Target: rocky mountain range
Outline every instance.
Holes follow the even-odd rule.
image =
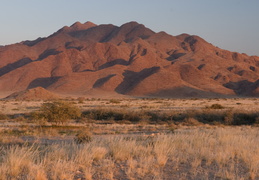
[[[141,24],[134,22],[126,23],[119,27],[111,24],[99,25],[89,22],[83,24],[76,22],[71,27],[65,26],[47,38],[39,38],[33,41],[25,41],[15,44],[0,47],[0,92],[15,92],[38,87],[42,87],[58,94],[73,94],[77,95],[100,94],[118,94],[145,97],[224,97],[247,96],[259,96],[259,57],[227,51],[214,46],[198,36],[185,34],[174,36],[170,35],[165,32],[155,32]]]

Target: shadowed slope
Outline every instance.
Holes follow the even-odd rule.
[[[11,99],[20,100],[48,100],[59,99],[60,97],[58,95],[48,91],[43,88],[39,87],[31,89],[30,89],[19,92],[16,92],[10,95],[3,99],[9,100]]]
[[[177,36],[173,36],[163,32],[156,33],[142,25],[135,22],[126,23],[119,27],[111,24],[103,25],[96,25],[90,22],[83,23],[77,22],[69,27],[67,25],[48,37],[43,38],[39,38],[33,41],[26,41],[0,48],[0,91],[21,91],[40,86],[59,93],[85,94],[94,92],[101,93],[107,92],[143,96],[159,96],[174,97],[178,94],[185,96],[197,97],[231,95],[259,96],[258,84],[259,70],[259,57],[227,51],[214,46],[198,36],[183,34]]]

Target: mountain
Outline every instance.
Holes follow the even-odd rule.
[[[14,99],[17,100],[56,100],[62,98],[57,95],[53,93],[48,91],[41,87],[36,87],[38,88],[34,88],[18,92],[13,93],[8,96],[5,98],[3,99],[8,100]]]
[[[24,41],[16,44],[0,47],[0,92],[21,91],[38,87],[42,87],[50,91],[61,94],[85,95],[104,92],[114,94],[120,94],[134,96],[175,97],[220,97],[243,96],[259,96],[259,57],[227,51],[214,46],[198,36],[183,34],[177,36],[173,36],[163,32],[156,33],[143,25],[136,22],[129,22],[119,27],[111,24],[101,25],[97,25],[91,22],[87,22],[83,24],[76,22],[71,27],[65,26],[47,38],[39,38],[33,41]]]

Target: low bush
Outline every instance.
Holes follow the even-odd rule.
[[[221,110],[215,109],[208,109],[176,112],[178,111],[163,112],[155,111],[147,111],[143,110],[137,111],[117,109],[96,109],[83,112],[83,117],[90,120],[113,120],[118,122],[123,121],[135,122],[144,121],[152,123],[162,123],[167,122],[182,123],[188,125],[200,125],[201,123],[215,125],[223,124],[224,125],[250,125],[254,124],[259,121],[255,121],[259,118],[258,112],[236,112],[230,109],[225,109]],[[214,108],[218,106],[215,104]]]
[[[242,113],[234,113],[233,118],[233,125],[251,125],[255,123],[257,118],[258,118],[258,114],[254,113],[244,113],[240,112]]]
[[[232,111],[227,111],[225,114],[224,120],[224,124],[227,125],[233,125],[234,119],[234,115]]]
[[[40,107],[40,111],[32,113],[32,117],[36,119],[42,120],[46,120],[50,122],[61,123],[63,123],[70,119],[77,119],[81,117],[81,113],[80,109],[76,106],[70,103],[61,101],[54,101],[56,102],[45,103]]]
[[[256,119],[254,124],[256,125],[254,126],[259,126],[259,115]]]
[[[5,114],[0,112],[0,120],[4,120],[9,119],[7,115]]]
[[[79,104],[85,103],[83,102],[86,100],[85,97],[78,97],[77,99]]]
[[[210,106],[206,108],[211,109],[224,109],[224,106],[223,106],[219,104],[213,104]]]
[[[190,118],[186,118],[185,120],[184,118],[183,125],[190,126],[198,126],[202,124],[202,123],[197,120],[198,119]]]
[[[130,111],[115,109],[95,109],[97,110],[92,110],[84,111],[83,113],[83,117],[95,120],[113,120],[117,121],[128,120],[134,122],[142,120],[150,119],[150,115],[149,117],[145,112],[141,111]]]
[[[115,99],[111,99],[109,102],[111,103],[118,104],[122,101]]]
[[[80,131],[76,136],[74,139],[75,142],[79,144],[86,143],[88,143],[92,141],[92,135],[89,131],[85,130],[86,131]]]
[[[224,122],[225,114],[224,112],[217,112],[210,110],[205,110],[196,114],[195,118],[199,121],[206,124],[210,124],[215,122],[222,123]]]
[[[94,109],[96,110],[92,110],[84,111],[83,113],[83,117],[90,118],[88,119],[101,120],[112,120],[110,119],[117,120],[123,120],[124,114],[124,113],[118,110],[106,109]]]

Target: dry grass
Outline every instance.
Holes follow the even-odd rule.
[[[44,102],[40,101],[0,101],[0,145],[0,180],[15,179],[45,180],[50,179],[57,180],[84,179],[94,180],[105,179],[215,179],[259,179],[259,126],[259,103],[258,99],[179,99],[119,99],[91,99],[81,98],[71,102],[78,107],[85,113],[82,119],[74,121],[69,120],[64,125],[56,125],[46,121],[37,121],[29,116],[31,112],[39,110]],[[205,108],[214,104],[222,105],[223,109]],[[254,126],[241,126],[248,123]]]
[[[259,109],[259,98],[245,98],[223,99],[219,99],[216,98],[212,99],[122,99],[118,100],[114,99],[94,99],[76,100],[78,99],[70,100],[66,100],[72,102],[82,109],[83,111],[91,109],[104,108],[120,109],[121,110],[125,109],[134,110],[151,110],[170,111],[174,110],[178,111],[194,109],[201,109],[212,106],[214,104],[219,104],[228,109],[239,110],[251,111],[255,111]],[[39,109],[40,105],[44,103],[43,101],[10,101],[2,100],[0,103],[0,112],[7,114],[28,113]]]
[[[203,128],[199,128],[183,128],[176,130],[174,134],[168,134],[152,136],[136,135],[123,135],[93,136],[93,140],[85,144],[65,143],[53,144],[46,146],[40,144],[17,146],[17,145],[2,147],[0,158],[0,179],[78,179],[82,178],[91,179],[194,179],[259,179],[259,153],[258,140],[259,132],[257,127],[231,127]]]
[[[94,123],[123,123],[127,124],[136,122],[144,124],[157,123],[155,124],[167,123],[171,123],[173,122],[177,124],[181,123],[193,125],[197,125],[201,123],[219,125],[217,124],[229,125],[258,124],[259,114],[258,110],[259,108],[259,100],[255,98],[254,99],[250,98],[250,99],[173,99],[123,99],[119,100],[113,99],[86,99],[79,102],[76,100],[65,100],[80,108],[83,113],[82,118],[77,120],[81,123],[87,123],[95,121]],[[29,122],[33,121],[40,125],[44,125],[48,122],[43,119],[37,119],[33,118],[44,102],[42,101],[0,101],[0,119],[9,119],[18,122]],[[48,120],[54,124],[54,118]],[[216,107],[222,107],[222,109]]]

